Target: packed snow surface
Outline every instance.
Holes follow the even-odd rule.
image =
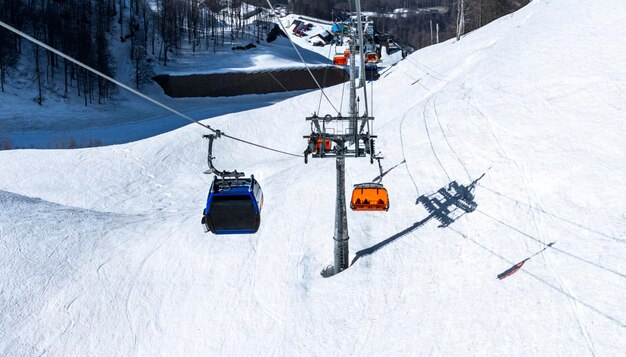
[[[348,213],[352,257],[371,246],[348,270],[325,280],[319,272],[333,260],[335,165],[334,160],[302,160],[223,139],[215,143],[216,166],[253,173],[263,186],[265,201],[259,233],[247,236],[217,236],[203,233],[199,220],[211,177],[201,174],[206,168],[206,144],[201,126],[193,125],[131,144],[79,150],[19,150],[0,153],[0,356],[223,355],[340,356],[504,355],[619,356],[626,350],[626,167],[625,152],[626,68],[620,59],[626,56],[626,3],[621,0],[578,1],[536,0],[522,10],[463,37],[418,51],[388,71],[373,87],[375,126],[386,169],[405,161],[383,178],[392,204],[388,213]],[[205,121],[233,135],[291,152],[302,153],[309,127],[304,118],[316,110],[320,94],[313,92],[266,107],[228,115]],[[442,228],[415,199],[456,182],[465,185],[485,174],[473,191],[478,208]],[[367,160],[347,159],[347,186],[375,178],[378,169]],[[520,271],[501,281],[496,275],[555,241],[556,245],[526,262]],[[342,86],[327,89],[328,96],[339,106]],[[323,100],[320,113],[334,113]]]

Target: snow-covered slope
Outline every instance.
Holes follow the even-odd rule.
[[[0,355],[295,355],[564,355],[620,356],[626,348],[626,277],[625,152],[626,68],[619,63],[624,54],[626,3],[620,0],[581,1],[535,0],[526,8],[464,37],[460,42],[451,41],[416,52],[389,71],[374,86],[376,127],[387,168],[406,160],[384,178],[390,192],[391,208],[387,214],[349,212],[351,254],[374,246],[343,273],[325,280],[318,272],[332,261],[335,171],[333,160],[312,160],[306,167],[301,160],[224,140],[215,145],[218,166],[253,173],[263,185],[265,200],[261,230],[253,236],[216,236],[204,234],[199,221],[210,179],[204,175],[206,149],[199,126],[193,125],[135,143],[109,147],[68,151],[21,150],[0,153]],[[210,124],[228,133],[292,152],[302,152],[308,125],[303,118],[317,109],[319,93],[310,93],[267,107],[212,119]],[[478,208],[444,229],[416,202],[418,196],[431,193],[455,180],[466,185],[486,172],[474,193]],[[367,160],[348,160],[348,185],[372,179],[378,172]],[[555,240],[555,246],[525,263],[521,271],[500,282],[495,276]],[[329,88],[328,96],[338,105],[342,87]],[[323,104],[321,113],[330,112],[329,104]]]

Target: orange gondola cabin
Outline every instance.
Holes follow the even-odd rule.
[[[379,183],[364,183],[356,185],[353,191],[350,206],[353,211],[388,211],[389,207],[388,191]]]
[[[318,153],[322,145],[322,142],[324,142],[324,151],[327,152],[331,151],[331,141],[327,139],[323,140],[322,139],[318,139],[316,144],[313,150],[313,153]]]
[[[347,58],[345,55],[339,54],[334,56],[333,61],[334,65],[337,65],[342,66],[347,65]]]

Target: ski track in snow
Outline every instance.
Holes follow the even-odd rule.
[[[581,334],[592,356],[597,355],[592,338],[583,321],[580,309],[580,301],[559,275],[559,274],[552,269],[553,263],[549,251],[541,256],[547,256],[546,261],[551,269],[553,278],[554,278],[558,287],[553,287],[564,292],[564,297],[568,302],[579,328]],[[520,167],[516,160],[512,160],[501,144],[489,120],[479,108],[468,99],[470,98],[466,96],[465,99],[480,115],[488,124],[488,127],[498,146],[498,152],[504,153],[504,158],[509,161],[514,163],[524,183],[524,187],[527,193],[528,202],[522,202],[530,209],[530,213],[532,217],[532,223],[536,230],[537,234],[541,235],[541,231],[535,213],[547,213],[538,202],[537,198],[532,199],[528,189],[528,185]],[[538,203],[533,204],[534,201]],[[541,240],[545,243],[545,240]]]
[[[593,346],[593,342],[589,334],[582,321],[576,296],[573,293],[559,276],[553,269],[551,269],[553,276],[557,282],[559,288],[565,292],[567,296],[566,297],[578,324],[582,335],[592,355],[597,356]],[[540,235],[541,231],[539,227],[535,213],[543,211],[539,203],[533,206],[531,202],[528,205],[532,219],[533,224],[538,234]],[[465,169],[471,181],[471,177],[465,166],[454,150],[446,137],[448,145],[457,158],[459,162]],[[549,254],[542,254],[541,257],[548,256],[546,260],[549,266],[552,268],[552,261]],[[480,110],[475,107],[475,108],[485,120],[489,121]],[[492,127],[489,125],[491,134],[497,139]],[[445,137],[445,133],[438,118],[437,119]],[[507,159],[509,158],[504,149],[500,145],[500,147],[505,154]],[[471,103],[467,97],[465,98],[471,106]],[[520,169],[516,162],[516,164],[519,172]],[[436,103],[434,109],[436,114]],[[532,199],[528,196],[529,202]],[[497,140],[495,141],[498,143],[501,141]],[[526,189],[529,187],[525,184]]]
[[[495,133],[491,123],[480,109],[470,102],[466,94],[464,99],[480,114],[483,119],[487,121],[490,132],[495,139],[498,146],[498,151],[504,153],[504,158],[514,163],[523,181],[525,189],[527,193],[529,212],[532,218],[533,225],[538,235],[542,235],[535,213],[540,212],[545,212],[538,201],[535,194],[532,199],[527,181],[519,165],[516,160],[512,160],[507,152],[502,146],[498,137]],[[438,91],[435,91],[424,104],[423,115],[424,123],[433,155],[436,159],[446,176],[450,179],[448,172],[442,162],[433,145],[433,141],[431,135],[427,122],[426,108],[431,100],[433,101],[433,112],[434,114],[444,139],[450,150],[467,174],[471,181],[471,176],[464,163],[459,156],[450,143],[441,123],[437,110],[436,97]],[[578,300],[571,290],[567,286],[557,273],[552,274],[557,282],[559,289],[564,291],[580,329],[581,334],[584,339],[591,354],[595,356],[596,352],[590,335],[583,323],[581,319],[580,310]],[[548,259],[549,264],[551,259]]]
[[[431,95],[428,99],[424,105],[422,113],[422,117],[426,134],[427,135],[431,151],[439,166],[444,173],[447,179],[448,184],[453,181],[449,174],[442,162],[434,147],[433,142],[428,125],[427,115],[427,111],[428,105],[431,101],[433,97]]]
[[[449,141],[448,136],[445,131],[441,123],[437,109],[436,98],[436,94],[433,97],[433,110],[434,116],[437,122],[443,136],[447,145],[466,173],[469,181],[472,181],[472,177],[463,161],[458,154]]]
[[[423,118],[429,141],[433,155],[437,160],[441,168],[449,179],[451,180],[446,169],[438,155],[433,145],[433,141],[428,127],[426,111],[430,101],[432,100],[432,111],[447,145],[451,152],[465,171],[471,182],[472,178],[467,168],[451,144],[444,130],[437,110],[436,99],[437,91],[424,103]],[[566,294],[566,298],[571,307],[583,337],[592,355],[596,355],[591,338],[582,322],[576,297],[573,295],[571,290],[567,288],[562,279],[559,278],[557,273],[553,275],[557,282],[559,289],[563,290]],[[514,162],[522,178],[523,178],[521,170],[519,166],[515,160],[511,160],[506,151],[500,144],[500,141],[494,131],[485,115],[476,107],[475,108],[487,122],[490,132],[498,144],[500,150],[505,153],[505,158],[510,161]],[[536,230],[537,234],[541,234],[537,221],[534,210],[530,210],[533,224]],[[528,195],[528,206],[532,209],[541,209],[540,205],[533,206],[530,195]],[[528,193],[528,186],[524,181],[524,185]],[[470,101],[466,98],[466,100],[472,105]]]

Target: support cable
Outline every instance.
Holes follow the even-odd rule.
[[[345,81],[342,85],[342,93],[340,105],[340,113],[341,115],[341,111],[343,107],[343,103],[345,91]]]
[[[497,223],[507,228],[520,234],[520,235],[529,239],[544,246],[547,246],[547,243],[538,238],[531,235],[527,233],[507,222],[495,217],[488,213],[480,209],[476,209],[476,212],[478,212]],[[626,274],[604,266],[600,264],[578,256],[574,254],[556,247],[552,247],[553,250],[579,261],[595,267],[600,269],[606,272],[611,273],[622,278],[626,278]]]
[[[306,61],[305,61],[297,47],[289,35],[281,20],[277,17],[276,12],[273,6],[270,1],[271,0],[266,0],[272,11],[277,21],[281,28],[284,32],[291,44],[294,49],[317,86],[319,88],[323,95],[334,110],[339,114],[339,112],[333,104],[332,102],[326,94],[324,90],[317,80],[313,74]]]
[[[323,99],[323,95],[321,92],[320,95],[318,106],[317,113],[319,113],[321,109],[322,99]],[[328,68],[327,66],[324,72],[324,76],[323,85],[326,85],[326,82],[328,70],[329,66]],[[329,52],[328,56],[329,58],[332,52],[332,43],[329,47]]]
[[[405,147],[402,133],[403,133],[402,127],[403,127],[404,122],[407,115],[408,111],[412,110],[412,108],[405,112],[400,123],[399,128],[399,133],[402,152],[403,162],[407,163],[406,164],[405,168],[406,168],[408,174],[413,184],[415,189],[418,196],[420,196],[420,191],[412,174],[406,159],[405,152]]]
[[[272,78],[285,92],[290,93],[290,91],[273,75],[271,70],[267,70],[266,73],[272,77]],[[233,42],[240,45],[243,46],[243,43],[236,37],[232,37],[231,40],[231,45]],[[236,54],[239,54],[239,51],[235,51]]]
[[[420,82],[422,78],[423,77],[416,79],[410,74],[406,71],[399,67],[398,66],[398,70],[399,70],[405,74],[412,80],[415,81],[410,85],[418,84],[428,92],[432,95],[432,94],[436,93],[430,90],[430,89]]]
[[[540,239],[529,234],[515,227],[507,222],[497,218],[477,208],[476,211],[507,228],[518,233],[523,236],[544,246],[544,249],[540,252],[550,247],[555,251],[584,263],[591,265],[605,271],[606,272],[611,273],[622,278],[626,278],[626,274],[621,272],[604,266],[600,264],[576,255],[564,250],[552,246],[554,243],[546,243]],[[426,128],[431,147],[441,167],[447,176],[447,172],[436,154],[430,137],[428,127],[425,120],[425,123]],[[448,80],[426,73],[428,75],[434,78],[445,82],[450,83]],[[422,65],[438,75],[442,75],[433,69],[423,64]],[[467,173],[467,169],[462,161],[457,156],[457,158],[466,171]],[[434,101],[434,105],[436,118],[439,121],[436,111],[436,105]],[[468,237],[457,231],[455,231],[466,238]],[[424,111],[428,104],[428,100],[424,107]],[[439,123],[440,127],[443,133],[443,129],[440,122]],[[426,119],[425,112],[423,113],[424,119]],[[410,62],[417,66],[413,61],[408,61]],[[436,100],[433,95],[431,99]],[[542,210],[540,210],[544,213],[549,214]],[[606,236],[605,234],[600,233],[599,234]],[[534,253],[534,256],[540,253]],[[452,149],[449,142],[448,145]],[[494,191],[487,188],[487,190]],[[485,188],[482,184],[481,187]],[[599,232],[593,231],[595,233]],[[590,230],[584,227],[583,228]]]
[[[589,227],[585,226],[570,219],[564,218],[560,216],[550,212],[544,210],[543,208],[539,207],[532,206],[527,203],[511,197],[488,187],[483,184],[479,183],[476,185],[493,194],[507,199],[518,204],[523,205],[539,213],[544,214],[553,218],[561,221],[578,227],[590,232],[608,239],[622,244],[626,244],[626,239],[621,239],[617,237],[612,236],[605,233]]]
[[[521,270],[543,284],[549,287],[575,301],[583,305],[592,311],[604,317],[622,327],[626,327],[626,324],[615,318],[610,314],[606,313],[587,303],[579,299],[567,291],[564,290],[561,286],[557,286],[547,281],[539,276],[532,273],[527,270]],[[465,234],[457,230],[450,225],[448,228],[467,240],[494,256],[510,264],[514,264],[514,262],[506,258]]]
[[[371,116],[374,116],[374,81],[371,81],[371,96],[372,94],[371,103]]]
[[[267,72],[274,80],[276,82],[283,88],[285,92],[290,93],[290,92],[277,78],[273,75],[271,70],[268,70]]]
[[[476,211],[507,228],[516,232],[523,236],[540,244],[547,248],[550,247],[555,251],[587,264],[594,266],[605,271],[616,275],[623,278],[626,278],[626,274],[610,268],[608,268],[600,264],[578,256],[567,251],[560,249],[557,247],[552,247],[552,243],[548,244],[540,239],[529,234],[515,227],[507,222],[497,218],[477,208]],[[423,118],[431,148],[442,169],[450,181],[450,179],[447,172],[439,158],[435,152],[426,121],[426,117],[425,110],[430,100],[432,99],[436,118],[439,122],[436,106],[436,98],[434,94],[426,103],[424,106]],[[452,152],[456,155],[456,153],[448,141],[440,121],[439,123],[440,127]],[[467,169],[462,161],[457,154],[457,158],[467,173]]]
[[[360,85],[363,89],[365,115],[367,118],[369,109],[368,106],[368,101],[366,81],[365,58],[365,51],[363,41],[363,26],[361,12],[361,7],[360,0],[355,0],[355,5],[357,16],[357,32],[359,49],[360,67]],[[355,55],[351,53],[351,56]]]
[[[427,75],[432,77],[440,81],[443,81],[449,83],[448,79],[442,78],[446,76],[442,74],[431,67],[428,66],[416,60],[412,59],[408,56],[404,59],[406,59],[416,67],[422,71]],[[428,72],[421,68],[420,69],[420,65],[424,67],[428,70]],[[436,76],[434,75],[429,72],[432,72],[438,75]]]
[[[215,133],[217,130],[206,124],[204,124],[146,95],[124,84],[101,72],[75,59],[52,47],[9,25],[1,21],[0,22],[0,26],[48,50],[73,63],[107,80],[132,93],[168,111],[191,122],[199,125]],[[257,144],[249,141],[222,133],[221,135],[230,139],[267,150],[295,157],[302,157],[302,154],[295,154]]]

